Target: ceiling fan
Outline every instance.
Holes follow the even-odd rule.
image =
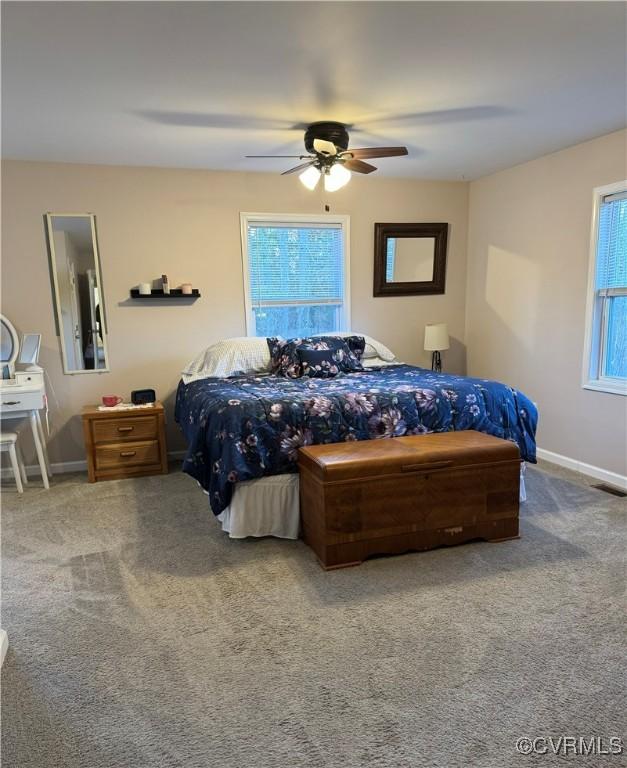
[[[305,131],[304,142],[308,155],[250,155],[246,158],[295,158],[307,161],[285,171],[281,175],[286,175],[300,172],[299,178],[308,189],[313,190],[323,176],[325,190],[331,192],[341,188],[351,179],[351,172],[368,174],[376,170],[375,166],[363,161],[367,159],[407,155],[409,150],[405,146],[393,147],[363,148],[349,149],[349,134],[344,124],[330,121],[321,121],[310,124]]]

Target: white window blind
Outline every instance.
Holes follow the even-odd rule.
[[[245,252],[245,266],[248,272],[249,333],[259,336],[301,336],[341,330],[345,327],[346,282],[345,267],[345,234],[342,222],[282,220],[268,220],[246,219],[244,243]]]
[[[601,189],[597,202],[598,227],[596,241],[593,284],[592,312],[589,317],[590,350],[588,384],[594,388],[603,389],[607,391],[626,392],[627,376],[627,189],[616,190],[617,184],[610,194],[604,194]]]
[[[388,237],[386,245],[386,282],[390,283],[394,281],[394,277],[396,248],[396,238]]]
[[[627,287],[627,192],[623,193],[605,196],[600,206],[599,217],[599,230],[597,252],[596,275],[596,290],[608,290]]]

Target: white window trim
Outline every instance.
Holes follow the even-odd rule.
[[[248,223],[262,222],[321,224],[340,224],[342,229],[344,250],[344,295],[341,330],[351,330],[350,277],[350,216],[330,214],[292,214],[258,213],[240,212],[240,218],[242,259],[246,332],[247,336],[255,336],[255,323],[250,291],[250,279],[248,249]]]
[[[596,296],[595,285],[599,219],[600,207],[602,201],[606,196],[627,190],[627,179],[616,183],[593,188],[593,209],[591,231],[585,325],[584,352],[582,378],[582,388],[612,394],[627,395],[627,382],[619,378],[603,377],[592,375],[598,371],[604,334],[594,329]]]

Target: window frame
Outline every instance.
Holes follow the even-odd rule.
[[[339,224],[342,231],[343,242],[344,294],[341,315],[340,331],[351,329],[350,277],[350,216],[346,215],[326,214],[287,214],[248,212],[240,212],[240,221],[242,261],[246,335],[256,337],[255,320],[251,295],[248,243],[248,224],[258,222],[274,222],[282,224]]]
[[[582,387],[585,389],[627,396],[627,380],[617,377],[603,376],[607,334],[609,299],[613,295],[625,295],[622,289],[605,290],[603,296],[596,289],[596,273],[600,210],[603,199],[611,195],[627,192],[627,179],[612,184],[600,186],[593,189],[593,207],[591,228],[585,326],[584,350],[582,380]]]

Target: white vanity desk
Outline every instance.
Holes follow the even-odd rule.
[[[35,364],[18,364],[17,369],[13,368],[19,352],[19,341],[16,331],[6,317],[0,316],[2,339],[2,356],[3,376],[7,371],[10,377],[0,379],[0,420],[3,424],[8,419],[29,419],[44,487],[49,489],[50,465],[47,453],[46,442],[39,412],[46,407],[46,396],[43,369]]]
[[[53,286],[53,296],[56,334],[59,339],[64,374],[104,373],[109,372],[105,310],[94,214],[70,213],[46,213],[45,218],[46,235]],[[51,474],[40,411],[47,407],[44,372],[37,364],[41,337],[39,333],[25,333],[21,340],[8,318],[0,314],[0,363],[2,370],[0,377],[0,417],[3,429],[9,432],[17,431],[4,423],[17,418],[28,418],[33,437],[44,486],[48,488]]]

